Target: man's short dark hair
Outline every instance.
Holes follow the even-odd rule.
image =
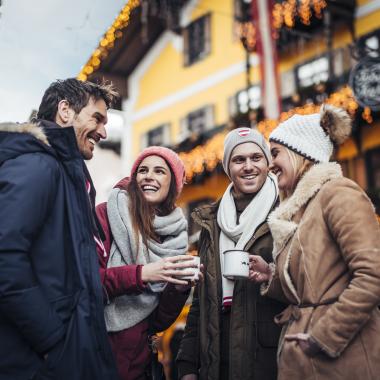
[[[58,105],[61,100],[66,100],[71,108],[78,114],[88,103],[91,98],[96,101],[102,99],[105,101],[107,109],[111,107],[118,95],[112,84],[104,82],[98,84],[86,81],[81,81],[75,78],[70,78],[63,80],[58,80],[52,83],[45,92],[38,110],[37,119],[42,119],[52,121],[54,121],[58,110]]]

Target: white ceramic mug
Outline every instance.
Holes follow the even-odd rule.
[[[233,249],[234,250],[228,250],[223,252],[224,256],[223,269],[223,276],[230,279],[240,279],[249,277],[249,253],[245,251]]]
[[[199,280],[200,264],[200,257],[198,256],[193,256],[193,263],[198,266],[196,267],[192,268],[188,268],[185,270],[189,272],[193,272],[193,274],[192,275],[184,276],[178,276],[179,279],[186,280]],[[189,261],[189,265],[191,263],[190,259]]]

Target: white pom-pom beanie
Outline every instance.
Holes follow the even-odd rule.
[[[291,150],[315,162],[320,163],[328,162],[333,152],[333,144],[329,136],[324,130],[321,125],[321,117],[320,113],[314,113],[316,114],[304,115],[295,114],[287,120],[279,124],[277,128],[270,134],[269,141],[273,141],[285,146]]]

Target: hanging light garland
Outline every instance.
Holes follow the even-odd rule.
[[[311,103],[309,103],[302,106],[294,108],[286,112],[281,113],[279,121],[271,120],[264,120],[258,123],[257,128],[268,140],[270,134],[275,129],[279,122],[283,122],[295,114],[305,115],[319,112],[321,106]],[[354,97],[352,90],[349,86],[345,86],[336,92],[330,95],[330,97],[324,102],[333,105],[337,107],[345,109],[352,118],[354,116],[359,106]],[[371,110],[368,108],[363,111],[362,116],[364,120],[368,123],[372,122]]]
[[[273,37],[277,39],[279,36],[279,31],[284,25],[289,28],[294,28],[296,18],[297,16],[304,25],[310,25],[313,14],[318,18],[322,18],[323,10],[327,6],[327,2],[324,0],[299,0],[299,5],[297,5],[297,0],[286,0],[280,3],[277,3],[273,6],[272,15],[274,30]],[[240,39],[244,39],[246,45],[250,52],[256,48],[256,27],[252,21],[248,21],[244,22],[236,22],[236,33]]]
[[[127,27],[129,23],[132,10],[140,5],[140,0],[129,0],[127,4],[123,8],[119,14],[114,21],[112,25],[106,32],[103,36],[98,46],[93,53],[76,78],[83,81],[87,80],[87,77],[99,68],[102,60],[107,56],[109,51],[114,47],[114,43],[116,39],[122,37],[123,29]]]
[[[203,145],[199,145],[190,151],[188,152],[180,152],[179,155],[183,162],[185,166],[186,178],[186,182],[190,183],[195,176],[205,171],[205,170],[210,171],[214,170],[218,164],[222,161],[223,155],[223,146],[224,138],[227,132],[221,132],[214,136]]]
[[[222,132],[215,135],[203,145],[197,146],[189,152],[181,152],[179,155],[183,161],[185,166],[187,183],[191,183],[195,176],[201,174],[205,171],[211,172],[218,164],[222,162],[223,154],[223,146],[224,138],[227,132]],[[266,119],[258,123],[257,128],[265,137],[268,140],[270,133],[276,128],[279,123],[286,120],[295,114],[305,115],[319,112],[321,106],[313,103],[309,103],[299,107],[294,108],[286,112],[281,113],[279,120]],[[358,110],[359,106],[355,99],[351,88],[346,86],[331,95],[325,102],[344,109],[353,117]],[[371,111],[367,106],[362,113],[363,119],[369,124],[373,122]]]
[[[110,28],[106,31],[95,50],[92,54],[90,58],[83,67],[77,77],[80,80],[87,80],[88,76],[98,69],[103,59],[106,58],[110,50],[114,47],[114,43],[117,38],[121,38],[123,34],[123,29],[127,27],[129,23],[132,10],[141,5],[141,0],[129,0],[117,17]],[[309,25],[313,11],[317,18],[322,18],[322,11],[327,5],[326,0],[300,0],[300,4],[297,8],[297,0],[286,0],[282,2],[275,4],[273,10],[273,21],[275,29],[278,30],[284,25],[291,28],[295,26],[295,19],[297,15],[300,19],[305,25]],[[250,51],[254,50],[256,43],[256,29],[252,22],[244,22],[237,26],[237,33],[240,38],[244,38]],[[278,32],[274,35],[278,38]]]
[[[257,31],[255,25],[250,21],[246,21],[248,22],[236,23],[235,28],[237,36],[238,36],[245,46],[246,48],[249,52],[253,52],[255,50],[256,44],[256,39],[257,41],[256,35]]]
[[[213,171],[222,160],[223,156],[223,144],[224,138],[227,132],[221,132],[214,136],[203,145],[199,145],[189,152],[181,152],[179,155],[183,161],[185,166],[187,183],[191,183],[194,177],[206,171]],[[107,57],[108,53],[114,46],[114,41],[118,38],[122,37],[123,29],[127,27],[129,23],[132,10],[140,5],[140,0],[129,0],[117,17],[110,28],[105,33],[98,46],[82,69],[77,78],[80,80],[86,80],[88,76],[98,69],[103,59]],[[273,12],[273,21],[275,29],[279,30],[284,25],[291,28],[295,26],[295,18],[298,16],[303,24],[309,25],[313,12],[316,17],[321,18],[323,9],[327,6],[326,0],[302,0],[297,8],[297,0],[286,0],[282,2],[274,5]],[[297,107],[281,114],[279,120],[265,120],[258,123],[257,128],[268,139],[270,133],[277,127],[278,123],[283,121],[295,114],[307,114],[319,112],[320,105],[311,104],[307,104],[301,107]],[[358,109],[358,104],[355,100],[351,89],[347,86],[332,94],[326,102],[345,109],[352,117]],[[256,43],[256,32],[255,27],[251,22],[247,22],[238,26],[238,35],[246,38],[250,48],[253,49]],[[362,116],[365,121],[369,123],[373,121],[370,108],[366,107],[362,112]]]
[[[275,4],[273,10],[273,19],[274,27],[278,30],[285,25],[290,28],[293,28],[295,24],[295,18],[298,16],[301,22],[305,25],[309,25],[313,14],[314,13],[317,18],[321,18],[323,9],[327,6],[327,2],[324,0],[300,0],[300,3],[297,7],[297,0],[287,0],[280,3]]]

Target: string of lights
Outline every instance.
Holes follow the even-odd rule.
[[[80,80],[85,80],[94,72],[98,69],[103,59],[107,57],[108,53],[114,46],[114,42],[117,38],[121,38],[123,34],[123,29],[128,26],[132,10],[140,5],[140,0],[129,0],[118,15],[109,29],[105,33],[89,59],[83,67],[77,77]],[[300,3],[297,7],[297,0],[285,0],[280,3],[275,4],[273,10],[273,20],[274,26],[277,31],[285,25],[289,28],[294,28],[296,16],[304,24],[309,26],[313,11],[316,17],[321,18],[323,9],[327,6],[326,0],[300,0]],[[236,31],[238,35],[246,38],[248,44],[252,50],[256,44],[256,30],[253,22],[246,22],[236,26]],[[278,37],[278,32],[274,37]],[[223,12],[217,12],[225,15]]]
[[[197,146],[189,152],[183,152],[179,154],[184,163],[186,172],[186,179],[187,183],[191,183],[195,176],[199,175],[206,171],[211,172],[222,161],[223,153],[223,144],[224,138],[227,132],[221,132],[214,136],[203,145]],[[268,139],[271,132],[276,128],[279,123],[286,120],[295,114],[309,114],[319,112],[320,108],[318,104],[309,103],[302,106],[294,108],[286,112],[281,113],[279,120],[266,119],[258,123],[257,129]],[[338,91],[330,95],[326,102],[337,107],[344,108],[353,117],[358,110],[359,106],[354,97],[352,90],[349,86],[345,86]],[[370,124],[373,121],[370,108],[366,107],[361,115],[366,122]]]
[[[211,172],[222,161],[223,153],[223,143],[226,132],[222,132],[215,135],[203,145],[199,145],[188,152],[178,153],[185,164],[187,183],[191,183],[195,176],[201,174],[205,171]],[[116,39],[122,37],[124,29],[128,26],[132,10],[140,5],[140,0],[129,0],[100,41],[98,46],[93,53],[78,75],[78,80],[86,80],[92,73],[98,69],[102,61],[113,47]],[[274,26],[277,31],[283,27],[293,28],[297,17],[304,25],[309,25],[312,15],[321,18],[323,10],[327,5],[325,0],[285,0],[274,5],[273,12],[273,18]],[[279,122],[286,120],[294,114],[308,114],[318,112],[321,105],[311,104],[306,104],[302,107],[297,107],[281,114],[279,120],[266,119],[258,123],[257,128],[267,138]],[[355,115],[359,107],[354,98],[351,88],[347,86],[329,96],[327,103],[346,109],[351,116]],[[238,35],[249,36],[248,43],[253,47],[256,42],[256,36],[254,24],[250,22],[243,25],[238,26]],[[372,123],[372,117],[370,108],[365,108],[361,115],[366,122]]]
[[[290,28],[293,28],[295,24],[295,20],[297,16],[304,25],[309,25],[312,15],[312,11],[317,18],[321,18],[323,9],[327,6],[326,0],[301,0],[299,5],[297,7],[297,0],[287,0],[280,3],[274,4],[273,15],[274,28],[279,29],[284,25]]]
[[[127,4],[123,8],[119,14],[114,21],[110,28],[106,31],[95,50],[80,72],[77,77],[78,79],[83,81],[87,80],[87,77],[99,68],[102,60],[107,57],[108,53],[114,46],[114,42],[117,38],[121,38],[123,34],[123,30],[128,26],[132,10],[140,5],[140,0],[129,0]]]

